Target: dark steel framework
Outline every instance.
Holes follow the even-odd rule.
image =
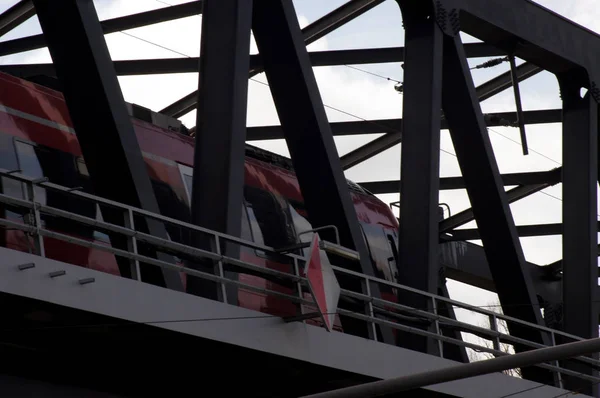
[[[154,211],[158,209],[118,84],[117,75],[200,72],[199,89],[160,111],[177,118],[198,108],[192,211],[195,223],[238,236],[242,196],[244,141],[285,138],[313,226],[334,225],[338,226],[342,243],[361,253],[360,272],[373,273],[342,172],[402,142],[402,180],[362,183],[375,194],[400,192],[400,282],[425,291],[448,294],[440,274],[440,248],[460,240],[482,240],[485,258],[471,265],[474,277],[484,275],[498,294],[505,313],[541,325],[544,321],[540,309],[542,301],[562,305],[564,318],[560,326],[567,332],[584,337],[598,336],[597,284],[599,247],[597,242],[598,120],[600,44],[599,36],[528,0],[449,0],[421,1],[398,0],[405,29],[405,47],[307,52],[306,46],[381,4],[384,0],[352,0],[300,30],[292,1],[254,2],[250,0],[211,0],[197,1],[99,22],[91,0],[65,0],[57,4],[50,0],[20,1],[0,16],[0,37],[37,13],[44,34],[0,42],[0,57],[48,46],[54,63],[37,65],[1,65],[0,70],[26,78],[37,75],[56,76],[61,83],[94,186],[100,195]],[[312,66],[404,62],[404,119],[328,123]],[[204,13],[200,58],[133,60],[112,62],[102,35]],[[500,174],[485,126],[511,125],[523,131],[526,124],[563,122],[563,167],[543,172]],[[545,70],[557,75],[563,101],[562,109],[525,111],[483,114],[479,103],[513,87],[516,105],[520,105],[518,83]],[[544,278],[533,280],[518,237],[563,234],[563,259],[547,267],[562,284],[562,295],[545,298]],[[508,204],[562,182],[563,186],[563,224],[516,226]],[[245,127],[248,77],[265,72],[282,126]],[[466,57],[507,56],[512,69],[475,88]],[[445,189],[466,189],[473,208],[439,221],[438,193]],[[439,177],[440,129],[449,129],[463,176]],[[376,134],[386,134],[339,158],[333,138],[337,135]],[[177,276],[146,266],[141,273],[150,282],[182,290]],[[548,336],[509,325],[511,334],[546,344]],[[426,339],[401,340],[414,349],[432,353],[438,348]],[[524,368],[524,377],[555,384],[546,373]],[[567,378],[566,387],[592,393],[592,387]],[[191,282],[187,290],[205,296],[211,288]],[[254,34],[260,54],[249,56],[250,29]],[[478,38],[482,43],[462,44],[459,31]],[[167,236],[163,229],[149,222],[147,228],[152,234]],[[402,301],[418,308],[426,304],[411,297],[401,297]],[[378,333],[384,341],[393,341],[390,331],[383,328]],[[478,229],[456,229],[475,219]],[[464,360],[464,353],[449,354],[456,360]],[[526,61],[515,67],[513,56]],[[93,108],[81,97],[93,98]],[[102,154],[112,152],[110,164]],[[580,88],[589,89],[582,97]]]

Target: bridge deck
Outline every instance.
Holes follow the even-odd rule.
[[[227,392],[241,388],[284,396],[297,396],[317,388],[338,386],[353,382],[387,378],[454,365],[452,361],[337,332],[328,333],[325,329],[298,322],[284,323],[281,318],[107,274],[21,252],[0,248],[0,290],[6,307],[16,320],[25,314],[39,326],[27,329],[13,328],[20,333],[6,334],[5,340],[21,347],[10,348],[30,359],[32,345],[36,350],[37,362],[17,361],[22,372],[30,375],[35,367],[47,365],[46,372],[58,372],[67,380],[75,380],[69,374],[74,368],[85,369],[88,385],[98,383],[107,388],[114,387],[115,380],[126,383],[128,388],[139,388],[149,380],[160,380],[163,384],[147,383],[151,388],[177,390],[191,388],[195,385]],[[464,397],[497,397],[536,387],[536,383],[500,374],[492,374],[476,378],[428,387],[429,391]],[[524,397],[550,397],[567,392],[547,385],[518,395]],[[235,387],[225,383],[225,376],[234,372],[245,375]],[[78,324],[56,326],[65,310]],[[303,372],[309,369],[323,377],[307,378]],[[34,262],[35,268],[19,270],[18,265]],[[64,275],[52,278],[48,274],[62,270],[67,271]],[[82,285],[78,281],[93,277],[95,282]],[[45,321],[53,326],[43,326]]]

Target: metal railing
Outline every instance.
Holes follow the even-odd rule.
[[[220,287],[220,299],[228,304],[226,285],[231,285],[269,296],[273,296],[297,304],[299,313],[301,306],[317,307],[308,292],[308,281],[301,270],[307,260],[302,256],[213,231],[191,224],[48,182],[44,179],[36,180],[12,171],[0,169],[0,177],[8,178],[24,184],[26,194],[21,197],[0,194],[0,204],[17,214],[22,214],[22,221],[0,217],[0,227],[21,231],[35,242],[34,253],[46,257],[45,237],[89,248],[107,252],[129,260],[133,279],[141,280],[141,264],[148,264],[175,271],[214,282]],[[440,356],[444,357],[444,342],[498,356],[511,355],[500,348],[502,344],[538,349],[544,345],[510,335],[499,330],[498,323],[514,324],[546,335],[553,346],[559,338],[565,342],[583,340],[583,338],[514,318],[492,311],[335,266],[334,271],[338,277],[357,280],[365,289],[359,292],[345,289],[341,290],[340,302],[358,302],[365,312],[360,312],[339,308],[336,315],[362,320],[373,330],[372,337],[377,340],[376,327],[385,327],[434,339],[437,343]],[[40,189],[75,197],[105,209],[109,208],[123,213],[123,225],[117,225],[41,203],[35,196]],[[214,251],[205,250],[147,234],[135,228],[140,217],[146,220],[152,220],[210,237]],[[102,242],[46,228],[43,221],[51,218],[58,218],[98,231],[127,238],[127,249],[121,249]],[[225,242],[266,253],[290,265],[289,272],[282,271],[224,255],[221,248]],[[216,273],[207,272],[139,253],[139,244],[151,246],[154,250],[197,262],[209,260],[216,265]],[[425,308],[415,308],[396,302],[373,296],[371,292],[374,285],[390,290],[421,296],[429,303]],[[265,279],[291,286],[288,293],[257,286],[226,277],[225,267],[237,273],[257,275]],[[440,305],[473,312],[489,319],[489,328],[478,326],[440,314]],[[600,378],[561,367],[558,362],[536,365],[555,373],[562,388],[562,375],[573,376],[596,383],[600,382]],[[324,250],[341,257],[358,259],[358,253],[324,240],[319,247]],[[444,334],[448,331],[472,334],[491,342],[491,346],[470,342]],[[585,356],[572,359],[596,370],[600,369],[600,361]]]

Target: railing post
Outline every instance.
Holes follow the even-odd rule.
[[[302,300],[303,296],[302,287],[300,280],[296,281],[296,286],[297,294],[300,300]],[[294,257],[293,262],[294,260],[294,270],[295,276],[300,277],[299,267],[298,262],[298,258]],[[301,301],[298,304],[298,314],[296,315],[302,315],[302,307],[303,305]],[[306,319],[301,322],[306,323]]]
[[[33,206],[32,212],[33,218],[32,222],[35,229],[34,233],[36,242],[36,251],[39,256],[45,257],[45,248],[44,244],[43,235],[39,232],[42,227],[40,212],[38,203],[36,202],[35,187],[33,182],[29,181],[25,184],[27,185],[28,196]]]
[[[133,235],[128,238],[128,251],[136,255],[138,254],[137,241],[135,236],[136,232],[134,221],[134,216],[132,208],[128,208],[125,217],[125,227],[133,231]],[[131,278],[135,280],[141,281],[140,265],[138,259],[130,260],[131,266]]]
[[[366,293],[369,298],[369,300],[367,306],[368,314],[371,319],[372,319],[369,323],[369,327],[371,328],[371,332],[374,341],[378,341],[377,335],[377,331],[375,322],[373,322],[374,317],[375,319],[374,312],[373,304],[372,300],[373,298],[371,294],[370,280],[368,278],[364,278],[364,280],[366,284]]]
[[[433,312],[436,317],[434,323],[436,335],[441,336],[441,332],[439,324],[438,312],[437,305],[437,301],[435,297],[431,297],[432,303]],[[440,357],[444,358],[443,349],[443,344],[442,340],[438,339],[437,338],[438,349]]]
[[[501,345],[500,338],[498,334],[497,318],[495,314],[491,314],[490,316],[489,314],[490,329],[495,332],[495,336],[493,339],[493,346],[494,350],[499,351],[501,351]]]
[[[563,374],[559,371],[556,372],[557,375],[558,387],[562,389],[564,386],[562,375]],[[556,346],[556,342],[555,333],[550,331],[550,335],[551,341],[552,346]],[[560,366],[559,361],[554,361],[554,365],[558,368],[560,368]]]
[[[218,266],[218,271],[220,278],[225,279],[224,273],[223,264],[221,253],[220,239],[218,235],[214,235],[215,241],[215,252],[219,255]],[[220,295],[219,300],[225,303],[228,302],[227,298],[226,285],[222,279],[219,284],[220,286]]]

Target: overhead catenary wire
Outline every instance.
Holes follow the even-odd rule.
[[[367,119],[333,106],[322,104],[327,108],[365,122],[382,127],[392,132],[400,132],[397,130]],[[189,58],[193,58],[186,54],[170,48],[122,31],[119,31],[120,33],[157,47],[174,53]],[[396,82],[399,84],[403,84],[398,80],[394,79],[355,67],[347,65],[343,65],[352,69],[378,77],[387,80]],[[533,152],[562,166],[561,163],[545,155],[539,151],[529,148]],[[546,192],[543,190],[538,191],[538,192],[551,198],[562,202],[562,199]],[[511,141],[520,146],[521,144],[503,135],[492,129],[487,129]],[[456,158],[456,154],[442,148],[440,148],[440,151]],[[250,77],[250,80],[268,87],[268,83],[263,82]],[[515,178],[510,179],[515,182],[515,185],[524,185]]]

